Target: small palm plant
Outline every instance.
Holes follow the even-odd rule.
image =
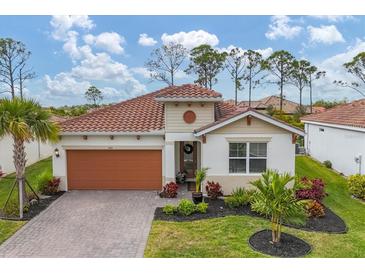
[[[208,168],[200,168],[202,169],[198,169],[195,174],[196,176],[196,192],[201,192],[201,185],[204,180],[205,180]]]
[[[4,99],[0,100],[0,138],[6,135],[10,135],[13,139],[14,146],[13,153],[13,159],[16,172],[16,180],[14,184],[18,183],[19,189],[19,214],[21,219],[23,217],[24,201],[26,196],[25,187],[26,182],[25,175],[26,160],[25,143],[32,141],[35,139],[42,142],[58,140],[58,126],[51,121],[49,112],[45,111],[39,104],[32,100],[21,99],[17,97],[13,99]],[[7,201],[4,207],[5,207],[11,195],[11,192]]]
[[[267,216],[271,217],[272,229],[272,243],[276,244],[280,242],[281,232],[281,228],[283,221],[296,224],[300,224],[304,223],[306,217],[303,202],[296,200],[294,193],[295,193],[295,187],[293,188],[288,187],[289,183],[295,179],[287,173],[281,174],[275,171],[269,170],[262,174],[262,178],[257,181],[250,183],[258,189],[258,192],[253,196],[253,200],[251,206],[254,211],[264,214]]]

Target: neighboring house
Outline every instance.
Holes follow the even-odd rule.
[[[272,107],[277,110],[280,110],[280,96],[272,95],[256,101],[251,101],[251,108],[253,108],[260,111],[266,111],[269,106],[273,106]],[[299,104],[289,100],[285,99],[283,99],[283,109],[282,109],[285,114],[294,114],[297,110],[299,106]],[[243,107],[247,107],[249,106],[249,102],[247,101],[240,101],[239,106]]]
[[[61,188],[65,190],[80,189],[127,189],[160,190],[164,184],[175,180],[176,172],[185,171],[189,180],[193,180],[196,169],[208,166],[207,180],[218,182],[222,185],[224,191],[227,195],[237,186],[247,186],[249,182],[260,177],[261,173],[267,169],[275,169],[281,172],[288,172],[294,175],[295,169],[295,140],[297,135],[304,135],[303,131],[257,111],[236,107],[230,103],[224,102],[220,93],[191,84],[172,86],[89,113],[62,123],[61,141],[55,146],[53,161],[54,176],[62,178]]]
[[[327,160],[331,161],[333,168],[347,175],[359,173],[365,174],[365,98],[363,99],[331,108],[324,112],[305,116],[301,119],[305,124],[305,144],[306,152],[313,157],[322,162]]]
[[[28,165],[32,164],[38,161],[48,157],[52,155],[53,147],[50,143],[43,143],[37,140],[27,143],[25,143],[27,164]],[[13,162],[13,140],[11,136],[6,136],[0,139],[0,170],[8,174],[14,172],[15,168]],[[66,120],[61,117],[56,116],[52,116],[51,120],[58,123]]]

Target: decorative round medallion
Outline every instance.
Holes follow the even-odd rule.
[[[183,118],[186,123],[190,124],[195,122],[196,118],[196,114],[192,111],[188,110],[190,111],[186,111],[183,115]]]

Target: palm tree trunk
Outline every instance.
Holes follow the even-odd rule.
[[[23,216],[23,212],[25,201],[26,196],[25,187],[25,179],[24,177],[25,173],[26,159],[26,155],[24,141],[15,137],[14,138],[14,157],[13,155],[14,164],[16,171],[16,179],[18,183],[19,195],[19,216],[22,220]]]

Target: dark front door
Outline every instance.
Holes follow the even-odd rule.
[[[185,141],[187,142],[180,142],[180,171],[184,171],[186,174],[186,178],[195,178],[195,172],[197,168],[197,142],[193,141],[195,142]]]

